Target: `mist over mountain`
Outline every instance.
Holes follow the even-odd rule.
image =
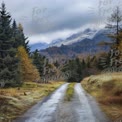
[[[33,51],[37,49],[39,50],[46,49],[46,48],[55,46],[59,47],[63,44],[64,45],[68,45],[72,44],[76,42],[78,42],[86,38],[93,38],[97,31],[98,30],[93,30],[88,28],[88,29],[85,30],[77,33],[75,33],[65,39],[61,39],[61,38],[54,40],[50,41],[52,42],[50,43],[49,44],[44,42],[45,43],[42,42],[34,44],[32,44],[30,45],[31,49],[31,51]]]
[[[49,44],[44,43],[40,43],[32,45],[31,46],[33,52],[36,49],[40,50],[40,53],[45,56],[49,58],[53,58],[63,56],[61,57],[67,58],[65,57],[71,58],[78,57],[76,56],[83,55],[94,55],[99,52],[108,51],[109,47],[110,46],[100,46],[99,43],[104,41],[105,42],[110,42],[110,38],[107,35],[107,33],[109,33],[108,29],[94,30],[88,28],[88,29],[85,30],[81,32],[77,33],[74,34],[70,36],[63,40],[64,39],[60,39],[54,40]]]
[[[79,32],[81,33],[74,34],[66,39],[66,40],[61,41],[59,40],[54,44],[55,45],[46,49],[40,50],[40,52],[41,54],[46,56],[50,58],[54,58],[59,56],[59,57],[61,56],[67,58],[65,57],[71,58],[78,57],[76,56],[83,55],[94,55],[99,52],[107,51],[109,50],[109,46],[100,46],[99,43],[104,41],[105,42],[110,42],[110,38],[108,38],[107,34],[108,30],[104,29],[98,31],[94,30],[93,31],[89,29],[88,29],[83,32]]]

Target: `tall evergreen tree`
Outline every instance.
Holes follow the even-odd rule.
[[[29,44],[29,42],[27,36],[26,38],[24,34],[22,25],[19,23],[18,28],[18,32],[19,36],[18,34],[20,41],[19,42],[21,46],[23,46],[26,50],[29,55],[30,53],[30,48],[28,44]]]
[[[82,79],[82,73],[83,69],[82,68],[82,64],[80,60],[78,59],[80,58],[77,58],[73,60],[69,60],[69,62],[64,66],[62,70],[64,73],[69,72],[70,72],[68,79],[67,77],[68,82],[80,82]]]
[[[12,32],[13,38],[15,41],[14,47],[16,47],[23,46],[26,50],[29,55],[30,53],[30,48],[28,43],[30,42],[27,40],[29,38],[26,38],[24,34],[22,25],[20,24],[17,26],[15,19],[12,24],[12,30],[13,34]]]
[[[6,10],[5,4],[3,2],[2,5],[0,9],[0,82],[6,82],[10,84],[14,82],[18,81],[19,77],[18,79],[19,74],[18,65],[18,59],[16,57],[16,50],[17,52],[16,48],[13,47],[15,42],[15,41],[12,37],[11,21],[11,17],[9,13]]]
[[[39,54],[38,50],[35,50],[35,52],[33,52],[32,59],[33,59],[33,63],[37,68],[40,74],[40,76],[43,75],[44,70],[43,72],[44,68],[44,58]]]

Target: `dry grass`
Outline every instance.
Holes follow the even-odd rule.
[[[102,108],[106,113],[112,120],[116,120],[117,118],[122,117],[122,73],[111,73],[107,74],[103,74],[94,76],[90,76],[90,77],[84,79],[82,82],[83,87],[91,94],[96,97],[96,98],[100,104],[100,105]]]
[[[10,122],[15,118],[19,116],[29,109],[31,106],[35,104],[40,100],[46,96],[50,94],[65,82],[55,82],[48,84],[40,84],[29,82],[26,83],[24,83],[22,87],[18,88],[12,88],[0,89],[0,122]]]

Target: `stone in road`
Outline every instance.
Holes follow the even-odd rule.
[[[40,103],[35,106],[22,117],[14,122],[109,122],[109,121],[102,111],[100,109],[98,105],[92,97],[85,92],[80,83],[77,83],[75,86],[75,93],[73,98],[72,101],[68,102],[64,102],[63,99],[63,95],[64,97],[66,89],[68,85],[69,84],[65,84],[61,87],[49,98],[48,98],[46,102]]]

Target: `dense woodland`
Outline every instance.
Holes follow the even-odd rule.
[[[40,79],[40,76],[38,71],[36,67],[32,64],[32,60],[30,58],[30,50],[28,44],[29,41],[27,39],[24,34],[22,25],[21,24],[17,24],[15,20],[12,20],[11,16],[6,10],[5,4],[3,3],[2,3],[0,11],[0,80],[1,86],[9,85],[10,86],[14,86],[20,84],[22,84],[22,82],[32,80],[30,81],[35,81]]]
[[[109,19],[108,25],[106,27],[112,30],[114,30],[114,32],[107,35],[112,39],[111,43],[104,44],[104,45],[108,45],[112,48],[110,49],[113,50],[113,55],[111,55],[112,52],[110,51],[107,53],[102,53],[98,54],[95,56],[88,55],[84,57],[77,57],[76,59],[66,60],[63,64],[58,61],[51,62],[44,56],[40,55],[39,51],[37,50],[33,52],[30,52],[29,44],[28,38],[24,35],[24,31],[22,25],[17,23],[16,22],[7,11],[4,3],[2,3],[0,10],[0,83],[2,87],[7,86],[16,86],[20,85],[24,82],[33,81],[33,82],[48,83],[49,79],[54,80],[59,79],[64,77],[64,79],[70,82],[74,81],[79,82],[85,77],[93,74],[97,74],[101,72],[101,71],[105,69],[114,67],[117,68],[121,66],[121,57],[122,59],[121,53],[116,54],[115,52],[117,51],[121,52],[122,51],[121,46],[122,48],[122,35],[121,24],[122,18],[121,13],[118,7],[115,10]],[[69,70],[69,75],[68,73],[67,77],[61,73],[66,74]],[[102,61],[101,57],[105,59],[104,62]],[[111,62],[111,58],[113,59],[112,65]],[[105,63],[105,65],[101,64],[102,63],[100,62]]]

